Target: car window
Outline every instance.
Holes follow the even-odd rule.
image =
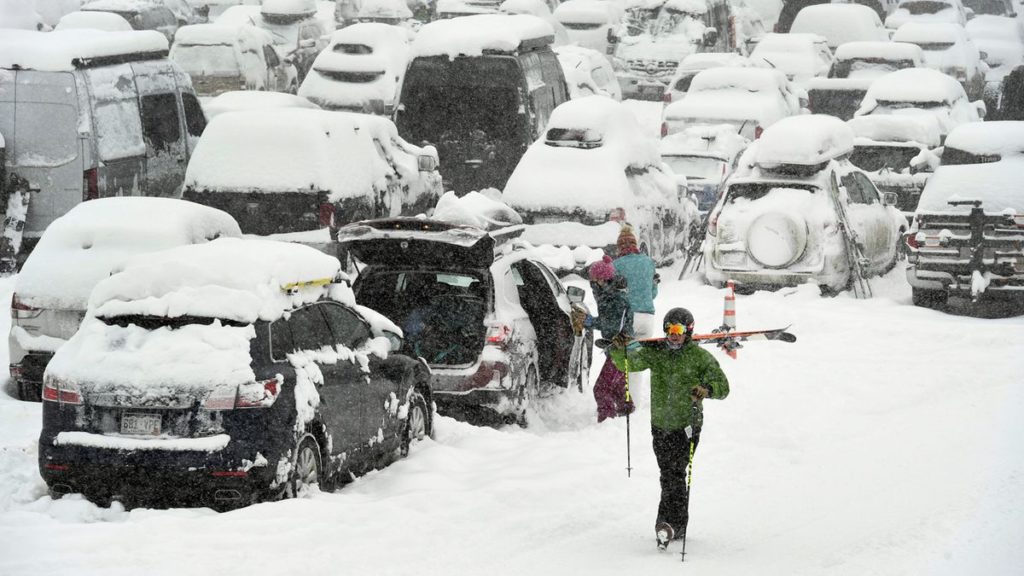
[[[269,328],[271,344],[271,358],[278,361],[286,359],[286,355],[296,350],[289,321],[283,318],[281,318],[270,324]]]
[[[591,70],[591,75],[597,85],[602,88],[609,85],[611,83],[611,79],[604,69],[600,67],[596,67]]]
[[[168,93],[142,96],[141,104],[143,135],[148,149],[156,151],[168,151],[172,144],[180,141],[180,123],[175,93]]]
[[[205,129],[206,124],[206,120],[200,104],[197,98],[191,93],[181,93],[186,123],[186,127],[189,135],[197,137],[201,135]]]
[[[295,349],[300,351],[313,350],[318,350],[325,346],[331,346],[334,340],[333,336],[324,317],[318,309],[319,305],[313,304],[293,311],[288,321],[291,328]]]
[[[879,195],[875,186],[864,174],[858,172],[854,174],[855,178],[859,183],[863,196],[868,204],[880,203]]]
[[[277,52],[272,47],[268,45],[263,45],[264,56],[267,66],[272,68],[280,66],[280,61],[278,57]]]
[[[323,303],[319,307],[326,317],[329,326],[334,336],[334,342],[350,348],[356,348],[371,337],[371,333],[364,320],[352,311],[339,304],[333,303]]]
[[[856,180],[854,172],[844,175],[841,179],[842,185],[846,188],[848,197],[852,203],[861,204],[867,204],[868,202],[861,188],[860,183]]]

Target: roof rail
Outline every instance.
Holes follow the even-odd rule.
[[[100,56],[84,58],[73,58],[70,63],[77,69],[82,69],[127,63],[148,60],[167,58],[169,53],[166,49],[158,51],[139,52],[106,56]]]

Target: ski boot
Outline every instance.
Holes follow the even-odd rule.
[[[674,529],[667,523],[663,522],[656,525],[656,535],[658,548],[665,551],[669,544],[674,538]]]

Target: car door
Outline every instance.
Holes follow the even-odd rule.
[[[266,71],[266,90],[283,92],[289,89],[286,75],[277,52],[272,45],[264,44],[262,48]]]
[[[899,215],[894,215],[895,209],[885,205],[876,187],[863,172],[854,172],[854,178],[859,182],[863,195],[867,202],[871,229],[871,240],[875,254],[875,262],[878,266],[879,272],[883,272],[892,261],[896,248],[899,231],[897,225],[897,218],[903,218]]]
[[[884,238],[877,215],[878,211],[872,207],[870,194],[865,189],[861,180],[857,178],[858,173],[850,171],[841,177],[842,186],[845,190],[845,208],[850,226],[855,233],[864,256],[869,260],[872,270],[879,270],[883,252]],[[876,207],[881,207],[880,201]]]

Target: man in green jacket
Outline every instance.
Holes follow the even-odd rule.
[[[674,539],[685,539],[688,516],[689,491],[687,473],[698,442],[703,421],[702,402],[705,398],[724,399],[729,391],[728,381],[715,358],[692,341],[694,322],[692,314],[684,308],[674,308],[667,313],[663,321],[666,340],[649,342],[629,341],[627,337],[617,336],[612,342],[611,357],[615,365],[626,373],[651,369],[651,418],[653,445],[660,471],[661,495],[656,524],[656,534],[661,547]]]

